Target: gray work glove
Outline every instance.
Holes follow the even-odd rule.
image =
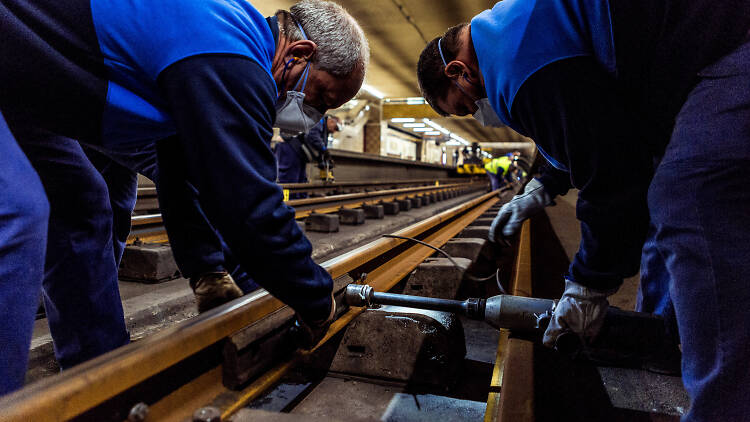
[[[523,193],[513,197],[511,201],[503,205],[496,216],[491,225],[488,238],[493,242],[498,242],[503,237],[508,237],[517,233],[525,220],[544,209],[548,205],[552,203],[553,198],[547,193],[542,184],[536,179],[532,179],[526,186]]]
[[[568,332],[576,333],[584,344],[589,344],[599,332],[602,326],[609,306],[607,297],[615,293],[617,289],[609,291],[601,291],[588,288],[566,278],[565,283],[565,289],[561,298],[555,307],[549,324],[544,334],[543,340],[544,346],[554,347],[559,335]]]

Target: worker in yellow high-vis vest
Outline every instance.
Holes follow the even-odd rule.
[[[485,163],[484,167],[490,180],[492,190],[494,191],[501,188],[503,177],[508,171],[512,162],[508,156],[503,156],[498,158],[494,158]]]

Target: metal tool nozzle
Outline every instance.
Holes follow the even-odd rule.
[[[370,285],[349,284],[345,290],[344,297],[347,304],[351,306],[372,306],[372,301],[374,289]]]

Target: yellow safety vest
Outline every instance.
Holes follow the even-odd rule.
[[[486,171],[492,174],[504,174],[507,170],[511,164],[511,160],[506,156],[501,157],[493,159],[487,163],[486,163],[484,167]],[[502,169],[502,172],[498,172],[498,169]]]

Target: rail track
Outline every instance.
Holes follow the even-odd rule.
[[[348,182],[325,184],[295,184],[281,185],[288,196],[289,192],[311,194],[309,198],[285,200],[287,204],[295,208],[295,218],[302,219],[314,213],[335,213],[344,208],[357,208],[362,206],[443,193],[452,195],[484,188],[486,183],[485,179],[456,181],[454,178],[446,180],[419,180],[388,182],[376,181],[372,183],[360,182]],[[149,242],[167,242],[167,237],[161,215],[158,211],[158,204],[155,187],[139,188],[139,193],[136,214],[131,219],[131,232],[128,239],[128,244],[136,241]]]
[[[387,371],[371,374],[349,373],[333,367],[340,355],[361,358],[357,366],[367,366],[368,354],[348,338],[373,310],[346,306],[341,297],[348,283],[366,283],[378,291],[405,292],[417,283],[429,284],[429,278],[450,279],[450,266],[419,279],[421,268],[439,257],[432,248],[405,239],[384,237],[321,264],[333,276],[339,313],[322,342],[311,351],[293,350],[285,340],[294,312],[262,289],[57,375],[39,381],[0,399],[0,421],[221,421],[412,420],[481,420],[488,422],[567,420],[677,421],[679,417],[651,411],[635,411],[613,407],[594,366],[572,362],[539,345],[539,340],[505,330],[491,335],[466,325],[467,357],[460,361],[447,359],[446,363],[461,370],[464,380],[425,387],[419,374],[404,380]],[[536,218],[526,222],[514,244],[501,249],[481,239],[493,214],[514,192],[485,194],[394,233],[449,250],[451,245],[486,244],[465,270],[474,277],[461,276],[460,296],[496,295],[495,279],[509,293],[522,296],[558,298],[561,283],[548,283],[552,273],[557,280],[566,263],[554,262],[548,230]],[[447,418],[445,414],[387,417],[394,407],[377,404],[384,392],[399,393],[429,412],[429,397],[473,404],[474,411]],[[382,351],[416,368],[424,364],[397,339],[415,334],[392,326],[368,333],[369,342],[387,345]],[[483,372],[467,366],[469,340],[484,337],[497,345]],[[488,268],[501,268],[485,285],[476,284],[478,274],[488,275]],[[393,311],[392,320],[403,319],[403,314]],[[388,359],[374,366],[388,368]],[[544,241],[545,248],[530,247]],[[424,332],[435,331],[428,325]]]
[[[292,316],[292,311],[262,289],[221,307],[59,374],[30,385],[18,392],[0,399],[0,421],[125,420],[137,404],[144,403],[149,407],[147,419],[131,416],[131,420],[161,421],[165,420],[188,420],[197,409],[210,405],[220,410],[223,420],[228,420],[241,409],[271,388],[293,369],[307,364],[362,312],[363,308],[348,308],[340,302],[340,313],[321,344],[311,351],[295,351],[287,353],[283,359],[263,361],[261,371],[238,389],[224,386],[222,348],[228,340],[242,332],[259,338],[283,326]],[[430,248],[398,238],[382,238],[322,264],[333,276],[338,293],[350,282],[364,281],[379,291],[387,291],[395,287],[435,252]],[[499,199],[497,193],[489,193],[399,231],[397,235],[416,238],[438,247],[443,246],[489,210],[497,208]],[[499,362],[507,362],[507,356],[499,352]],[[517,270],[517,279],[523,278],[523,270]],[[492,377],[496,384],[503,375]],[[488,411],[495,409],[491,404]]]

